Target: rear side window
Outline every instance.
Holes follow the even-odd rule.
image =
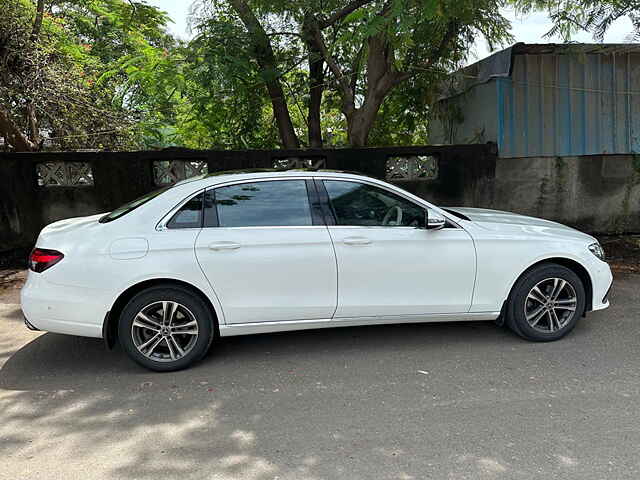
[[[305,180],[280,180],[238,184],[216,188],[213,200],[205,203],[214,203],[218,226],[223,227],[280,226],[309,226],[313,224],[306,184]],[[213,212],[206,212],[207,219],[206,224],[212,224]]]
[[[190,228],[199,228],[202,226],[203,206],[203,201],[204,193],[200,193],[188,201],[178,210],[167,224],[167,228],[171,229]]]
[[[173,186],[168,186],[154,191],[132,201],[121,206],[109,213],[99,219],[99,223],[107,223],[123,216],[127,214],[142,205],[157,197]]]

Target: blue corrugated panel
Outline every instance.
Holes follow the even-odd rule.
[[[511,77],[492,79],[496,87],[497,140],[501,157],[554,156],[573,156],[599,154],[626,154],[640,152],[640,53],[631,52],[613,53],[565,53],[514,54]]]

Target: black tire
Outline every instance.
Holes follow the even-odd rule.
[[[552,263],[546,263],[538,266],[523,274],[517,281],[512,290],[508,300],[506,311],[506,325],[518,335],[528,341],[544,342],[558,340],[572,331],[579,319],[585,313],[586,301],[585,287],[579,277],[571,270],[563,266]],[[554,302],[552,293],[555,284],[558,289],[562,284],[561,280],[566,282],[570,286],[565,285]],[[541,300],[545,300],[545,304],[537,299],[539,290],[544,294]],[[534,287],[538,287],[537,292],[532,292]],[[567,309],[575,307],[573,311]]]
[[[119,319],[118,332],[121,345],[132,360],[153,371],[164,372],[183,369],[200,360],[206,355],[213,340],[215,331],[214,316],[205,301],[187,289],[174,285],[158,285],[147,289],[134,296],[123,309]],[[171,313],[170,317],[175,321],[174,326],[169,326],[170,322],[165,326],[162,317],[165,310]],[[151,339],[151,345],[144,350],[150,351],[150,346],[156,345],[149,355],[145,355],[136,344],[143,346]],[[149,319],[141,322],[140,311]],[[140,328],[140,322],[151,328]]]

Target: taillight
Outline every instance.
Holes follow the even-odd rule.
[[[29,260],[29,267],[32,271],[40,273],[44,271],[62,260],[65,256],[60,252],[55,250],[34,248],[32,251]]]

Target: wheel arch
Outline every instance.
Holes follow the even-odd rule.
[[[215,307],[207,295],[199,288],[187,282],[171,278],[155,278],[141,281],[129,287],[118,296],[105,316],[102,332],[105,343],[109,349],[114,347],[118,339],[118,322],[121,312],[130,300],[137,294],[149,288],[160,285],[167,286],[178,286],[189,291],[202,299],[209,308],[214,318],[214,336],[219,337],[219,316]]]
[[[563,266],[574,272],[580,279],[583,284],[585,290],[586,298],[585,313],[592,310],[593,300],[593,286],[591,277],[586,268],[579,262],[570,258],[564,257],[550,257],[540,260],[539,260],[530,265],[523,271],[517,277],[511,284],[507,297],[505,300],[504,304],[506,304],[512,292],[514,287],[521,278],[533,269],[545,264],[555,264]]]

